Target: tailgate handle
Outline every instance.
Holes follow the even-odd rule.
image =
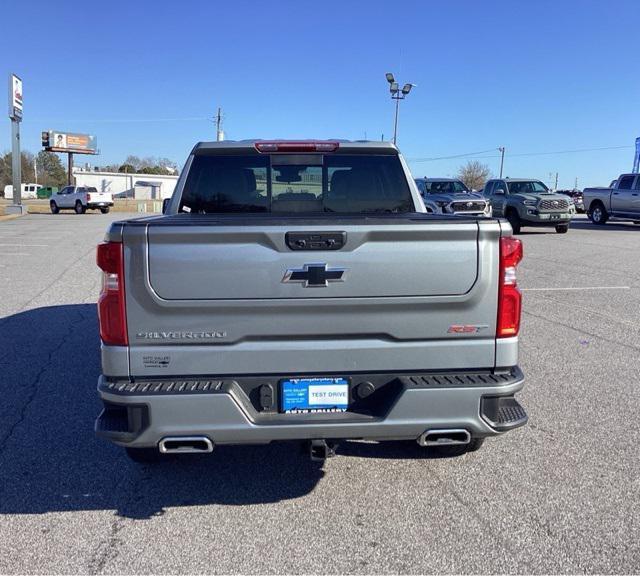
[[[287,245],[291,250],[300,251],[329,250],[338,250],[345,246],[347,236],[345,232],[286,232],[285,239]]]

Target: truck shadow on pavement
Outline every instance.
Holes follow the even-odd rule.
[[[594,233],[600,231],[635,231],[636,233],[640,233],[640,226],[632,222],[624,221],[610,221],[603,225],[596,225],[588,220],[582,219],[572,221],[569,231],[569,235],[572,229],[576,229],[593,231]]]
[[[221,447],[209,455],[185,456],[157,464],[141,465],[129,460],[122,449],[97,438],[93,431],[94,420],[102,407],[95,389],[100,369],[100,354],[96,312],[93,303],[37,308],[0,319],[0,487],[0,514],[33,514],[85,510],[113,510],[125,517],[143,519],[162,514],[167,507],[205,505],[244,505],[272,503],[301,497],[311,492],[324,475],[323,467],[302,454],[297,444]],[[413,443],[366,444],[347,442],[338,451],[343,456],[374,458],[423,458],[429,455]]]
[[[220,448],[210,455],[182,458],[155,465],[141,465],[131,462],[121,449],[97,438],[93,431],[94,420],[102,407],[95,390],[101,365],[95,304],[44,307],[23,312],[0,319],[0,471],[0,514],[38,514],[60,511],[95,510],[116,510],[119,515],[135,518],[148,518],[162,513],[166,507],[213,504],[240,505],[268,503],[297,498],[311,492],[323,475],[322,469],[301,454],[296,445]]]

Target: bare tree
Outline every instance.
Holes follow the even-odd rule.
[[[464,166],[460,167],[458,174],[458,178],[463,181],[466,186],[471,189],[479,190],[483,188],[487,180],[490,178],[491,174],[489,167],[475,160],[473,161],[468,161]]]

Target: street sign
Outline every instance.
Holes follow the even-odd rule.
[[[16,74],[9,74],[9,116],[12,120],[19,121],[22,119],[23,107],[22,81]]]

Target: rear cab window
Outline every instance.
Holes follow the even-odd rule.
[[[223,155],[196,153],[193,157],[182,194],[179,211],[194,213],[402,213],[416,212],[406,176],[398,156],[386,154],[319,154],[315,153]]]
[[[632,185],[635,178],[635,175],[627,175],[621,177],[619,182],[618,189],[623,189],[627,190],[632,188]]]

